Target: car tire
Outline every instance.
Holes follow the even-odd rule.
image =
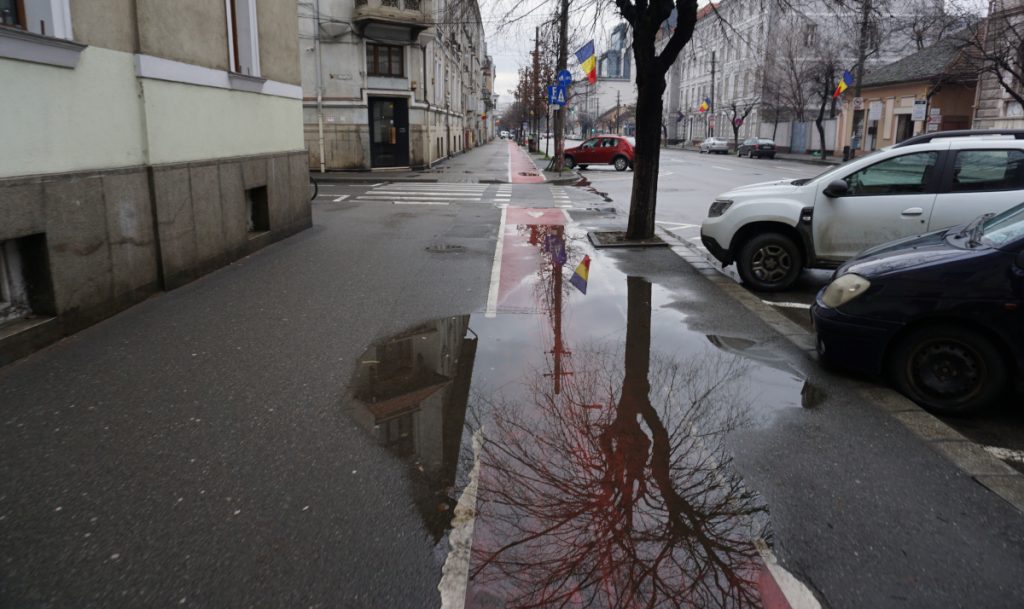
[[[796,282],[803,267],[802,255],[796,243],[786,235],[774,232],[767,232],[755,236],[741,246],[736,261],[737,269],[744,284],[757,291],[772,292],[786,290]]]
[[[575,159],[571,156],[564,156],[564,164],[567,168],[572,169],[576,166]]]
[[[621,172],[626,170],[629,166],[629,162],[627,158],[623,156],[618,156],[613,159],[613,165],[616,170]]]
[[[590,166],[587,164],[582,164],[578,166],[580,170],[585,170]]]
[[[900,338],[890,351],[886,364],[889,378],[899,391],[923,407],[935,413],[954,416],[972,414],[993,406],[1006,389],[1009,377],[1006,361],[993,343],[982,335],[969,329],[948,325],[934,325],[919,328]]]

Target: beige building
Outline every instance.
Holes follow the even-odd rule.
[[[957,37],[950,37],[912,55],[869,72],[865,77],[862,89],[863,108],[853,108],[853,95],[845,95],[843,110],[837,121],[837,151],[848,145],[859,150],[870,151],[894,144],[913,136],[930,131],[970,128],[978,73],[975,64],[968,59]]]
[[[999,128],[1004,129],[1024,129],[1024,108],[999,82],[994,74],[986,71],[981,74],[976,97],[972,128],[979,129]],[[987,31],[984,43],[988,52],[993,52],[993,47],[1001,43],[1006,45],[1007,56],[1016,49],[1016,68],[1019,75],[1024,69],[1024,53],[1021,49],[1024,44],[1024,0],[991,0],[989,6]],[[1024,81],[1004,72],[1004,78],[1018,94],[1024,93]]]
[[[4,108],[0,157],[0,364],[110,315],[162,289],[170,289],[311,224],[303,134],[295,7],[275,0],[0,0],[0,108]]]
[[[328,170],[423,168],[493,138],[493,63],[487,53],[479,7],[476,0],[299,0],[299,16],[305,134],[310,168]]]

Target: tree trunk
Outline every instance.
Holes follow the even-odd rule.
[[[552,161],[552,169],[559,172],[563,170],[565,142],[564,138],[566,114],[566,109],[564,105],[555,112],[554,123],[554,155]],[[568,58],[568,16],[570,0],[561,0],[559,24],[559,43],[556,64],[556,73],[566,69]]]
[[[642,65],[637,57],[637,81],[638,95],[635,115],[636,123],[634,174],[633,178],[627,235],[627,239],[646,239],[654,236],[659,163],[660,163],[660,139],[663,114],[663,105],[662,96],[666,88],[666,82],[663,74],[654,74],[655,70]],[[640,75],[646,71],[645,76],[642,80]]]

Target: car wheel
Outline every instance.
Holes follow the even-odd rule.
[[[614,159],[613,163],[614,167],[617,171],[624,171],[628,168],[629,164],[628,160],[624,156],[619,156]]]
[[[786,290],[798,279],[803,266],[802,256],[799,249],[792,239],[782,234],[770,232],[757,235],[745,243],[740,249],[737,261],[737,268],[743,283],[756,290],[769,292]]]
[[[888,372],[893,383],[905,395],[925,408],[941,414],[962,415],[979,411],[991,406],[1002,394],[1008,382],[1008,372],[1006,362],[993,344],[983,336],[970,330],[954,326],[926,326],[913,331],[899,340],[893,348],[887,361]]]
[[[576,166],[575,159],[571,156],[565,156],[564,159],[564,164],[567,168],[572,169]]]
[[[587,164],[582,164],[578,166],[580,170],[585,170],[590,166]]]

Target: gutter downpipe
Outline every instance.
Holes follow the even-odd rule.
[[[320,4],[319,0],[315,0],[315,26],[316,30],[314,39],[315,43],[316,61],[317,91],[318,137],[319,159],[319,170],[321,174],[325,173],[325,151],[324,128],[323,105],[323,87],[322,64],[320,41],[321,30],[320,25]]]

